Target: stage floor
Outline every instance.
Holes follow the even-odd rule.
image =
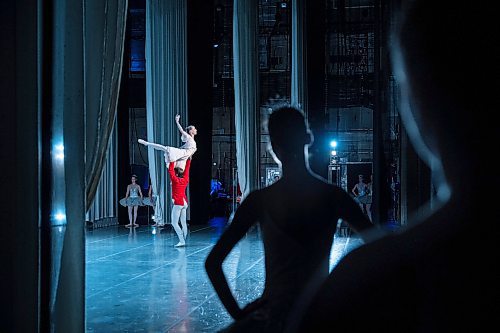
[[[178,240],[170,225],[162,229],[149,226],[142,226],[132,229],[121,226],[113,226],[86,231],[86,331],[98,333],[127,332],[215,332],[229,324],[231,319],[220,302],[211,285],[205,272],[204,265],[205,258],[225,227],[225,219],[215,219],[205,226],[192,226],[185,248],[174,248]],[[241,306],[260,296],[264,285],[264,258],[259,229],[254,227],[231,253],[224,263],[224,269],[231,287]],[[359,238],[352,237],[335,237],[330,260],[332,268],[342,256],[361,244]]]

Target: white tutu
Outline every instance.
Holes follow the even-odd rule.
[[[178,167],[184,170],[187,159],[195,153],[197,149],[196,147],[192,148],[179,148],[167,146],[164,154],[165,158],[165,161],[167,165],[171,162],[176,162],[174,167]]]
[[[172,162],[176,162],[175,166],[185,170],[185,165],[188,158],[194,154],[197,150],[196,143],[193,137],[189,135],[182,135],[181,139],[184,144],[180,147],[165,146],[140,139],[137,141],[140,143],[148,146],[154,149],[160,150],[164,152],[164,158],[167,165]]]

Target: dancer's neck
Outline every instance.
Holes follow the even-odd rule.
[[[282,163],[282,175],[287,178],[290,177],[294,177],[292,178],[298,177],[302,178],[303,177],[310,174],[304,159],[298,159],[292,160]]]

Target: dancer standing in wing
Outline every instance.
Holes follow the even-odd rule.
[[[131,183],[127,187],[126,196],[119,201],[121,205],[128,208],[129,224],[126,225],[126,227],[137,227],[140,225],[136,223],[138,207],[143,205],[143,196],[140,185],[137,184],[137,177],[135,174],[131,176]]]

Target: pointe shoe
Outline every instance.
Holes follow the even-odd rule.
[[[175,247],[182,247],[186,245],[185,242],[180,242],[177,244],[173,246]]]
[[[138,142],[141,144],[146,145],[146,141],[142,139],[138,139]]]

